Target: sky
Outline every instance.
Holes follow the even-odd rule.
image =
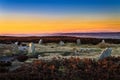
[[[0,0],[0,34],[30,34],[49,33],[58,33],[77,32],[120,32],[120,0]]]

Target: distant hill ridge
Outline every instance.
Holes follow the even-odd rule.
[[[31,42],[38,43],[41,38],[43,41],[43,43],[54,43],[52,42],[57,43],[61,42],[59,41],[64,41],[65,43],[68,42],[72,42],[76,43],[76,40],[79,39],[80,39],[82,44],[96,44],[100,43],[103,39],[106,41],[104,42],[111,43],[120,44],[120,39],[105,38],[98,38],[86,37],[71,36],[59,35],[60,36],[56,35],[58,36],[52,35],[54,36],[25,36],[27,37],[23,36],[25,37],[19,36],[15,37],[17,36],[0,36],[0,43],[4,43],[9,44],[17,42],[15,41],[22,42]]]
[[[52,33],[38,34],[0,34],[0,36],[17,36],[15,37],[19,36],[17,37],[22,36],[22,37],[26,36],[24,37],[29,36],[56,36],[69,35],[80,35],[84,34],[89,35],[91,34],[96,35],[104,35],[102,34],[110,35],[108,34],[112,35],[110,34],[115,35],[120,35],[120,32],[83,32],[85,33],[81,32],[72,32],[70,33]]]

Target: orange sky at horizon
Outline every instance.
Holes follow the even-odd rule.
[[[26,18],[28,19],[22,18],[24,19],[20,18],[1,18],[0,21],[0,34],[30,34],[47,33],[55,33],[64,32],[62,33],[67,32],[105,32],[103,31],[112,32],[120,32],[120,19],[93,19],[95,20],[80,18],[82,19],[67,18],[55,19],[51,19],[35,18]]]
[[[29,34],[56,33],[61,33],[82,32],[86,33],[87,32],[120,32],[120,0],[0,0],[0,35],[3,34]]]

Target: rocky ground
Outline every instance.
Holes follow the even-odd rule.
[[[64,56],[74,56],[75,52],[77,55],[78,56],[82,58],[86,57],[87,58],[94,58],[99,57],[100,54],[105,48],[110,47],[112,48],[112,56],[120,56],[120,44],[109,44],[109,46],[104,45],[104,48],[103,45],[101,49],[101,45],[97,44],[98,45],[86,44],[82,44],[78,45],[74,43],[64,43],[66,44],[62,46],[59,44],[55,43],[51,43],[39,44],[35,43],[35,54],[43,55],[44,53],[44,56],[50,56],[48,57],[52,56],[52,57],[61,55]],[[10,55],[12,53],[18,52],[19,51],[15,50],[16,46],[12,44],[1,44],[0,47],[1,55],[5,54]],[[77,51],[79,52],[76,52]]]
[[[37,44],[35,44],[37,54],[38,53],[43,53],[47,55],[55,56],[56,54],[60,54],[69,52],[70,55],[67,56],[70,56],[76,52],[74,51],[78,51],[78,56],[82,58],[88,57],[89,58],[94,58],[99,57],[100,53],[106,48],[108,48],[106,46],[103,48],[102,48],[98,45],[94,45],[88,44],[84,45],[86,44],[82,45],[81,43],[81,45],[77,45],[74,43],[67,43],[63,46],[58,45],[60,44],[52,43],[49,43],[45,44],[41,44],[43,45]],[[109,44],[112,49],[112,56],[120,56],[120,44]]]

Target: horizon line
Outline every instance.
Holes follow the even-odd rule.
[[[90,33],[120,33],[120,31],[114,32],[116,31],[112,31],[108,32],[65,32],[53,33],[26,33],[28,34],[25,33],[21,34],[23,33],[19,34],[0,34],[0,36],[49,36],[57,34],[64,34],[69,33],[67,34],[74,33],[72,34],[77,33],[87,33],[85,34]]]

